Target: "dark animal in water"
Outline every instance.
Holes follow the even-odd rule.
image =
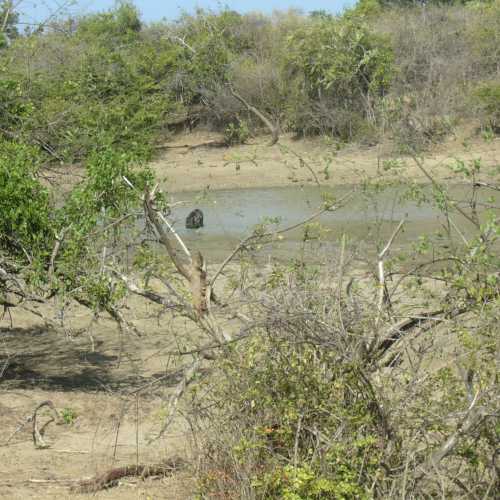
[[[191,211],[187,217],[186,220],[186,228],[191,229],[197,229],[204,226],[203,219],[203,213],[200,209],[196,209],[192,211]]]

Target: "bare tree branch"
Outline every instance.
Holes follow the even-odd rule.
[[[249,111],[259,118],[266,126],[270,131],[272,135],[272,139],[268,146],[271,146],[277,143],[279,139],[279,129],[278,125],[272,124],[270,120],[260,111],[256,108],[250,104],[240,95],[236,92],[230,84],[228,84],[229,92],[230,90],[231,95],[235,98],[246,107],[248,111]]]

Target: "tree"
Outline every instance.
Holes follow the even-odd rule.
[[[17,24],[19,20],[19,14],[16,10],[16,6],[12,0],[2,0],[0,4],[0,48],[8,46],[11,41],[19,35]]]

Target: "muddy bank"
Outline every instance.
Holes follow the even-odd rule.
[[[186,147],[205,143],[216,138],[213,134],[196,132],[177,136],[165,144],[166,148],[160,149],[156,160],[151,165],[166,191],[172,192],[292,186],[297,185],[311,185],[334,186],[359,183],[367,179],[376,177],[395,157],[393,145],[387,144],[371,147],[347,146],[340,148],[323,138],[293,140],[291,136],[282,136],[278,144],[268,147],[266,137],[258,137],[249,144],[227,148],[198,147],[192,148]],[[447,180],[452,177],[449,167],[456,157],[465,160],[481,158],[486,170],[493,171],[500,161],[500,138],[487,142],[476,136],[465,139],[462,134],[438,146],[426,155],[426,165],[436,178]],[[411,158],[401,157],[396,160],[401,171],[407,178],[425,182],[425,177]]]

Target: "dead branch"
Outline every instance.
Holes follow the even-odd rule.
[[[397,342],[406,334],[417,328],[421,331],[443,322],[457,317],[467,312],[469,308],[463,307],[447,313],[442,309],[422,314],[418,316],[407,318],[390,328],[389,330],[376,348],[379,352],[379,359]]]
[[[125,318],[120,310],[115,307],[110,306],[105,309],[117,324],[120,332],[131,332],[138,337],[142,337],[141,332],[130,322]]]
[[[484,182],[478,181],[477,181],[474,183],[474,187],[482,187],[497,191],[500,191],[500,186]]]
[[[189,50],[193,55],[196,54],[196,50],[193,47],[186,43],[184,39],[178,36],[174,35],[168,35],[169,40],[173,43],[176,43]]]
[[[390,305],[390,300],[385,279],[384,261],[385,257],[389,251],[395,239],[401,230],[407,218],[404,217],[393,232],[386,245],[378,255],[378,262],[377,266],[378,270],[379,288],[378,309],[378,313],[376,321],[376,325],[378,325],[380,321],[383,309],[384,301]]]
[[[227,148],[229,144],[225,141],[210,140],[205,142],[200,143],[191,145],[187,144],[181,145],[172,145],[164,144],[156,145],[154,149],[187,149],[188,151],[200,148]]]
[[[54,421],[58,424],[62,424],[62,420],[54,405],[51,400],[46,400],[39,404],[35,409],[31,418],[32,422],[32,432],[33,440],[35,448],[44,449],[50,447],[44,441],[42,437],[44,430],[48,424]],[[51,419],[47,422],[44,425],[39,431],[38,424],[37,420],[38,412],[42,407],[48,407],[52,415]]]
[[[132,476],[139,477],[142,479],[153,476],[169,476],[183,468],[187,465],[185,461],[179,457],[175,457],[158,464],[142,464],[119,467],[112,469],[87,480],[80,480],[77,485],[72,487],[73,491],[81,493],[94,493],[104,489],[116,486],[119,480],[125,477]]]
[[[173,263],[180,274],[189,281],[190,279],[190,271],[189,266],[182,261],[170,241],[159,219],[157,211],[152,200],[150,191],[146,190],[144,198],[144,207],[146,216],[157,232],[160,242],[164,247]]]
[[[200,252],[196,252],[192,259],[190,275],[190,284],[192,295],[193,305],[199,316],[203,316],[207,311],[209,306],[210,296],[207,297],[207,278],[206,265],[203,257]]]
[[[206,268],[203,257],[200,252],[192,256],[187,248],[180,238],[168,222],[165,217],[161,217],[161,220],[165,223],[182,247],[186,255],[192,258],[189,265],[182,261],[173,247],[169,238],[162,225],[157,211],[154,206],[150,191],[146,191],[144,198],[144,205],[146,215],[156,230],[160,241],[164,247],[179,273],[189,282],[192,295],[193,305],[200,318],[206,313],[208,309],[206,297],[207,282]]]
[[[62,229],[59,234],[56,234],[56,241],[53,248],[51,255],[48,273],[49,280],[53,277],[54,271],[55,261],[59,252],[62,243],[66,234],[71,227],[71,223],[70,225]]]
[[[256,108],[250,104],[240,95],[236,92],[230,84],[228,84],[229,92],[230,90],[231,95],[246,107],[248,111],[252,113],[262,121],[270,131],[272,136],[272,139],[268,146],[271,146],[277,143],[279,139],[279,129],[278,125],[273,125],[269,119],[260,111]]]
[[[448,456],[457,446],[460,438],[467,434],[480,424],[487,416],[486,408],[477,405],[480,399],[480,394],[478,390],[465,415],[458,424],[455,432],[434,452],[431,455],[424,464],[422,477],[426,472],[437,468],[442,460]]]
[[[178,305],[174,303],[169,301],[164,297],[150,290],[143,289],[135,283],[128,277],[120,273],[114,269],[110,269],[114,274],[123,281],[126,287],[129,291],[150,301],[163,306],[170,309],[175,309],[179,307]],[[184,306],[187,304],[183,304]]]
[[[170,397],[167,411],[167,415],[161,429],[155,439],[162,437],[175,418],[177,408],[179,400],[184,394],[189,385],[194,381],[199,370],[201,359],[197,357],[192,364],[185,369],[183,378],[176,387],[173,393]]]

